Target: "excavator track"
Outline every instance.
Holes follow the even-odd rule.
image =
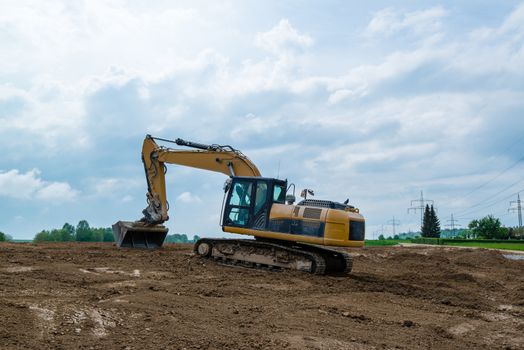
[[[269,241],[234,239],[212,239],[204,238],[196,242],[194,248],[195,254],[203,258],[213,259],[225,264],[262,269],[292,269],[319,275],[330,274],[346,274],[351,271],[352,263],[351,257],[345,253],[334,250],[306,244],[277,241]]]
[[[342,275],[349,274],[352,270],[352,263],[353,261],[351,257],[348,253],[333,249],[308,244],[296,243],[296,245],[301,247],[302,249],[314,252],[321,255],[325,261],[326,267],[326,274],[338,274]]]

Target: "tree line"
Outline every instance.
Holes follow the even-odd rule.
[[[0,242],[7,241],[13,240],[11,236],[0,231]]]
[[[71,242],[75,241],[80,242],[114,242],[113,232],[111,228],[96,228],[90,227],[89,223],[85,220],[81,220],[76,227],[66,222],[60,229],[43,230],[35,235],[33,242]],[[191,239],[188,238],[186,234],[174,234],[166,236],[165,243],[195,243],[200,237],[196,235]],[[2,240],[0,234],[0,241]]]
[[[112,228],[92,228],[86,220],[81,220],[76,227],[66,222],[60,229],[44,230],[36,234],[33,240],[35,242],[70,242],[74,241],[83,242],[114,242]]]
[[[500,220],[491,215],[489,215],[480,219],[471,221],[468,226],[468,230],[464,231],[465,238],[469,238],[476,239],[474,238],[493,239],[520,239],[524,238],[524,228],[520,228],[516,227],[515,228],[502,226]]]
[[[475,239],[492,239],[503,240],[524,238],[524,228],[520,228],[504,227],[499,218],[495,218],[493,215],[489,215],[482,218],[473,220],[469,223],[467,229],[460,230],[456,237],[458,238]],[[436,215],[433,207],[426,206],[422,229],[422,237],[441,238],[440,223]]]
[[[461,229],[454,232],[451,230],[445,230],[446,237],[447,236],[466,239],[496,239],[500,240],[511,239],[524,239],[524,228],[520,227],[504,227],[498,218],[491,215],[489,215],[482,218],[473,220],[469,223],[467,229]],[[442,234],[440,222],[432,205],[426,205],[420,235],[424,238],[441,238]],[[399,235],[386,238],[381,234],[378,238],[379,240],[390,239],[400,239]]]
[[[193,239],[189,239],[186,234],[178,234],[174,233],[176,234],[169,235],[166,237],[165,242],[168,243],[194,243],[200,239],[199,235],[194,235]]]

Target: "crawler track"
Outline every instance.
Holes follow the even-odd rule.
[[[306,244],[275,241],[243,240],[233,239],[206,239],[198,240],[194,247],[194,251],[198,256],[218,260],[226,264],[256,268],[275,269],[292,269],[319,275],[330,274],[346,274],[350,272],[352,267],[352,259],[348,254],[334,250]]]

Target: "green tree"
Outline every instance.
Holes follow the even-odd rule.
[[[429,205],[426,205],[424,212],[423,219],[422,227],[421,228],[421,233],[422,237],[426,238],[427,237],[431,237],[431,213]]]
[[[495,218],[491,215],[485,217],[478,220],[474,220],[470,222],[468,226],[474,238],[475,237],[486,239],[504,239],[508,238],[509,234],[508,229],[502,226],[500,220],[497,218]]]
[[[76,228],[76,241],[81,241],[85,242],[89,241],[93,241],[93,233],[87,221],[85,220],[81,220],[78,224]]]
[[[34,241],[35,242],[58,242],[62,241],[64,234],[63,230],[61,229],[52,229],[51,231],[45,230],[43,230],[35,236]]]
[[[65,232],[63,230],[59,229],[52,229],[49,233],[49,240],[53,242],[58,242],[62,241],[63,237]]]
[[[200,237],[198,235],[194,235],[193,239],[193,243],[196,243],[199,239],[200,241]]]
[[[113,242],[114,240],[114,236],[111,228],[105,228],[103,234],[103,241],[106,242]]]
[[[75,240],[76,232],[75,227],[72,225],[68,223],[65,223],[62,228],[62,234],[61,241],[73,241]]]
[[[33,240],[35,242],[45,242],[50,241],[50,232],[45,230],[42,230],[42,231],[36,234]]]
[[[168,235],[165,240],[168,243],[190,243],[186,234],[180,234],[174,233],[176,234]]]
[[[385,240],[385,238],[383,234],[380,234],[378,238],[380,240]]]
[[[5,241],[7,240],[6,235],[2,232],[0,230],[0,241]]]
[[[441,232],[440,222],[435,212],[433,205],[432,204],[430,208],[431,224],[431,237],[436,238],[440,238]]]
[[[34,242],[63,242],[78,241],[91,242],[96,241],[100,242],[105,241],[113,241],[112,228],[91,228],[87,221],[83,220],[78,223],[77,228],[66,222],[61,229],[43,230],[36,235],[35,234]]]
[[[103,241],[104,233],[105,228],[91,228],[91,241],[100,242],[102,242]]]
[[[423,223],[421,229],[421,233],[422,237],[436,238],[440,238],[441,231],[440,226],[440,222],[435,212],[433,205],[426,205],[423,218]]]

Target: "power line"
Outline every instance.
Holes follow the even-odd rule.
[[[477,209],[469,210],[464,211],[460,217],[461,218],[463,218],[462,215],[469,215],[484,209],[486,209],[494,205],[509,199],[515,195],[517,195],[522,192],[524,192],[524,189],[520,190],[515,193],[513,193],[508,196],[490,203],[482,207]]]
[[[450,223],[448,224],[446,224],[445,227],[450,227],[453,232],[455,229],[455,225],[456,227],[455,222],[456,224],[459,220],[454,219],[453,213],[452,215],[451,213],[451,218],[448,220],[446,221]],[[461,225],[456,225],[459,226]]]
[[[391,225],[392,225],[393,237],[394,235],[395,237],[396,231],[395,227],[400,225],[400,221],[394,219],[396,218],[393,216],[393,219],[388,221],[387,223]]]
[[[488,214],[496,218],[500,218],[505,217],[511,215],[511,213],[506,210],[502,210],[504,211],[492,212]],[[471,218],[471,220],[479,219],[478,218],[478,217],[476,218]]]
[[[524,181],[524,178],[522,178],[517,181],[506,187],[502,190],[498,192],[498,193],[487,198],[473,205],[466,209],[459,211],[458,210],[458,214],[464,215],[465,213],[469,213],[474,208],[480,206],[485,203],[491,199],[498,196],[509,189],[510,189],[514,186]],[[483,206],[483,208],[486,208],[493,205],[493,204],[500,203],[496,201],[491,204],[486,206]],[[473,212],[477,211],[478,210],[474,210]]]
[[[434,201],[429,199],[424,199],[423,192],[421,189],[420,195],[420,199],[411,200],[411,207],[407,209],[408,213],[412,210],[415,214],[417,210],[420,210],[421,216],[421,227],[420,225],[421,229],[423,225],[424,212],[426,204],[430,203],[432,206],[434,203]],[[413,203],[419,203],[418,206],[413,206]]]
[[[379,238],[381,234],[383,237],[384,231],[384,225],[381,225],[381,229],[378,230],[378,229],[373,232],[373,234],[374,240],[377,233],[379,234]]]
[[[455,198],[450,201],[454,202],[458,199],[467,197],[478,190],[482,188],[493,181],[499,177],[503,174],[515,167],[516,165],[524,160],[524,156],[523,156],[507,168],[503,170],[495,176],[487,181],[464,195]],[[523,141],[523,139],[519,137],[516,141],[510,144],[502,153],[505,154],[512,148]]]
[[[518,198],[517,201],[511,201],[510,203],[510,207],[508,210],[508,212],[517,212],[518,216],[519,227],[522,227],[522,212],[521,205],[520,194],[518,194],[517,197]],[[517,203],[517,207],[512,206]]]
[[[459,220],[454,219],[453,213],[452,215],[451,213],[451,218],[448,220],[446,221],[450,223],[445,225],[445,227],[447,227],[451,229],[453,237],[454,235],[455,237],[456,227],[457,226],[461,226],[460,224],[456,225],[456,224]]]
[[[509,167],[505,169],[494,177],[489,180],[481,185],[477,187],[463,196],[461,197],[463,198],[468,196],[473,193],[482,188],[486,185],[490,183],[502,175],[506,172],[510,170],[516,166],[516,165],[524,160],[524,156],[518,160]]]

